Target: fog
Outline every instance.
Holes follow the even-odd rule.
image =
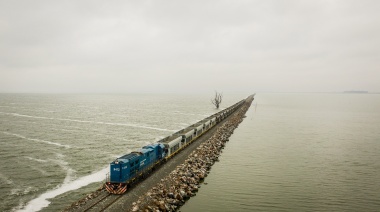
[[[380,1],[357,0],[281,1],[204,1],[48,1],[9,1],[1,0],[0,5],[0,92],[7,93],[27,92],[50,93],[206,93],[213,94],[214,90],[225,92],[339,92],[347,90],[367,90],[373,92],[380,92]]]

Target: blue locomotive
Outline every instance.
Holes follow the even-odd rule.
[[[126,191],[128,186],[139,178],[149,173],[156,165],[169,159],[180,151],[185,148],[200,136],[227,117],[240,107],[247,100],[242,100],[237,103],[192,125],[158,141],[154,144],[147,145],[138,150],[125,155],[118,158],[110,164],[110,172],[107,176],[105,187],[108,192],[114,194],[122,194]]]
[[[130,153],[118,158],[110,164],[110,174],[107,178],[106,188],[108,192],[115,194],[120,194],[124,193],[127,189],[128,184],[132,182],[136,179],[144,174],[148,173],[153,167],[162,161],[165,157],[167,153],[163,144],[158,143],[145,146],[141,149],[137,151]]]

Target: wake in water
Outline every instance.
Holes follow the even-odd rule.
[[[22,206],[17,207],[19,208],[15,208],[15,210],[24,212],[37,211],[41,210],[41,209],[46,207],[51,203],[48,200],[60,195],[69,191],[76,190],[80,188],[88,185],[92,183],[99,182],[105,179],[105,175],[108,173],[109,169],[108,167],[105,168],[97,172],[90,174],[90,175],[79,178],[73,181],[71,181],[71,175],[69,172],[68,174],[64,181],[61,185],[54,189],[46,192],[42,194],[36,198],[27,203],[24,207]]]
[[[68,145],[66,145],[54,142],[38,139],[25,137],[25,136],[13,133],[5,132],[1,132],[7,135],[10,135],[20,138],[27,140],[43,143],[44,143],[57,146],[61,147],[70,148],[70,146]]]
[[[30,160],[39,162],[44,163],[49,162],[46,160],[34,158],[27,156],[24,157]]]
[[[163,101],[152,101],[151,96],[131,95],[118,96],[104,95],[15,95],[0,95],[1,100],[0,109],[0,138],[3,150],[0,154],[0,159],[3,163],[0,167],[0,190],[2,194],[0,198],[0,211],[18,210],[49,210],[54,211],[59,210],[63,201],[71,198],[72,191],[59,195],[69,190],[71,186],[80,191],[82,186],[98,181],[102,182],[106,178],[107,168],[100,175],[100,180],[80,180],[82,176],[91,174],[91,171],[99,171],[105,165],[118,157],[147,144],[153,143],[193,123],[214,112],[214,110],[197,104],[192,105],[193,101],[177,102],[177,97],[164,97]],[[54,154],[61,153],[65,158],[59,158]]]
[[[159,131],[163,131],[174,132],[175,130],[166,129],[154,127],[143,125],[132,124],[120,123],[105,122],[97,121],[78,120],[76,119],[57,118],[46,117],[38,116],[33,116],[22,114],[14,113],[10,113],[0,112],[1,114],[17,116],[22,117],[33,118],[38,119],[57,120],[64,121],[68,121],[82,123],[88,123],[101,124],[117,126],[123,126],[139,128],[150,129]]]

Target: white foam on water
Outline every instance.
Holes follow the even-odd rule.
[[[109,157],[113,159],[116,159],[122,156],[120,155],[110,154]],[[127,152],[126,154],[128,154]]]
[[[88,123],[101,124],[117,126],[123,126],[139,128],[150,129],[160,131],[168,131],[170,132],[174,130],[160,128],[147,126],[143,125],[129,124],[125,123],[121,123],[103,122],[97,121],[79,120],[75,119],[59,118],[54,118],[38,116],[33,116],[15,113],[10,113],[0,112],[1,113],[3,114],[16,116],[23,117],[40,119],[57,120],[64,121],[68,121],[80,123]]]
[[[54,142],[43,140],[41,139],[29,138],[22,135],[16,134],[15,133],[3,132],[5,134],[10,135],[24,139],[32,141],[41,142],[39,143],[44,143],[57,146],[68,148],[70,148],[70,146],[68,145],[66,145]]]
[[[10,193],[11,197],[12,195],[15,196],[23,196],[28,194],[32,192],[35,192],[39,190],[38,188],[34,188],[30,186],[29,187],[23,188],[15,188],[11,189]],[[16,207],[19,209],[21,209],[22,208],[22,204],[21,206]],[[15,210],[14,208],[13,211]]]
[[[30,166],[29,165],[30,169],[31,169],[35,170],[39,172],[44,176],[48,176],[48,173],[44,170],[36,167]]]
[[[78,130],[72,129],[67,129],[59,128],[55,128],[51,127],[50,129],[53,130],[61,131],[70,132],[74,132]]]
[[[55,118],[44,117],[36,116],[24,115],[26,114],[12,113],[0,112],[1,113],[3,114],[16,116],[23,117],[31,118],[40,119],[53,119]]]
[[[46,160],[34,158],[27,156],[23,156],[26,158],[30,160],[39,162],[44,163],[49,162]]]
[[[42,112],[54,113],[58,111],[48,110],[42,110]]]
[[[69,167],[67,162],[64,160],[62,159],[65,157],[64,155],[59,153],[55,153],[58,159],[58,160],[51,159],[51,161],[52,161],[57,164],[64,170],[67,172],[66,176],[64,180],[63,184],[70,182],[73,177],[73,175],[75,171]]]
[[[19,195],[19,194],[21,191],[21,189],[17,188],[13,188],[12,190],[11,188],[10,195]]]
[[[179,112],[173,112],[177,114],[186,115],[192,116],[201,115],[199,114],[189,113]]]
[[[46,192],[42,194],[36,198],[28,202],[25,206],[20,209],[20,207],[14,208],[18,211],[29,212],[34,211],[38,211],[48,206],[51,203],[48,200],[60,195],[69,191],[76,190],[80,188],[88,185],[95,182],[99,182],[104,180],[106,175],[109,171],[108,167],[101,170],[86,176],[77,179],[72,181],[71,180],[70,174],[68,174],[64,181],[61,185],[54,189]]]
[[[27,187],[28,188],[24,189],[22,194],[24,195],[30,193],[32,190],[33,192],[33,187],[29,187],[31,186]]]
[[[153,144],[162,139],[166,137],[163,136],[158,136],[160,137],[156,137],[152,142],[152,144]]]
[[[129,139],[121,138],[117,138],[123,141],[130,142],[131,143],[135,141],[131,139]]]
[[[174,132],[175,132],[175,130],[167,129],[152,127],[144,126],[140,125],[136,125],[136,127],[144,128],[149,129],[151,129],[159,131]]]
[[[193,123],[180,123],[182,125],[189,126]]]
[[[142,125],[129,124],[123,123],[118,123],[102,122],[91,122],[93,123],[109,125],[120,126],[125,126],[139,128],[150,129],[160,131],[168,131],[170,132],[174,130],[160,128],[148,126]]]

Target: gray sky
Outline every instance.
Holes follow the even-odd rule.
[[[374,92],[380,92],[380,0],[341,0],[257,1],[215,1],[182,1],[176,0],[168,1],[37,1],[0,0],[0,92],[115,92],[119,93],[134,92],[180,92],[192,93],[221,91],[226,92],[264,92],[268,91],[291,92],[323,92],[351,90],[368,90]]]

